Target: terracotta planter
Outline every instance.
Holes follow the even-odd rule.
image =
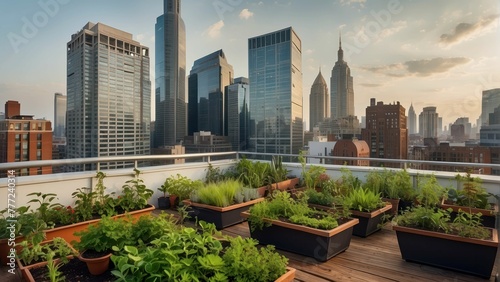
[[[386,198],[382,198],[383,201],[391,203],[392,207],[390,212],[392,216],[393,215],[397,215],[398,214],[399,206],[400,199],[398,198],[399,199]]]
[[[371,212],[361,212],[357,210],[350,210],[353,218],[358,218],[360,223],[356,225],[353,230],[353,235],[362,237],[366,237],[381,229],[382,217],[387,211],[392,210],[392,205],[388,202],[385,207]]]
[[[225,228],[229,226],[243,222],[244,218],[241,217],[241,212],[247,211],[250,207],[257,203],[266,200],[263,198],[259,198],[257,199],[238,204],[233,205],[226,207],[219,207],[193,202],[189,200],[185,200],[182,202],[192,208],[192,212],[191,216],[210,223],[214,223],[218,230]]]
[[[93,225],[100,221],[100,219],[90,220],[73,224],[45,230],[47,240],[54,239],[52,238],[59,237],[64,238],[68,242],[76,241],[78,242],[80,241],[79,237],[74,235],[74,233],[87,229],[89,225]],[[155,208],[152,204],[150,207],[140,210],[130,212],[114,216],[111,218],[117,218],[124,217],[129,215],[133,217],[131,218],[137,219],[144,215],[150,214]]]
[[[298,178],[292,178],[276,183],[272,183],[272,184],[256,188],[258,190],[259,196],[263,197],[267,196],[267,195],[269,191],[278,190],[283,191],[292,189],[296,187],[299,183],[300,179]]]
[[[400,226],[392,226],[396,232],[399,246],[403,260],[421,263],[462,272],[478,276],[489,279],[494,266],[496,256],[498,247],[498,234],[496,229],[491,229],[492,235],[492,240],[484,240],[460,237],[460,236]]]
[[[260,244],[266,244],[275,245],[277,249],[288,251],[314,258],[319,261],[326,261],[332,257],[344,251],[349,247],[352,235],[353,227],[360,221],[357,219],[352,219],[331,230],[323,230],[285,222],[277,220],[263,219],[273,225],[265,227],[261,230],[255,228],[251,228],[251,222],[248,222],[250,229],[251,237],[258,240]],[[247,211],[240,214],[247,219],[251,215]]]
[[[25,281],[31,281],[35,282],[35,281],[30,272],[30,269],[44,267],[49,263],[46,261],[40,262],[28,265],[24,265],[20,259],[16,258],[17,265],[19,268]],[[67,244],[69,248],[71,248],[74,253],[77,254],[78,252],[66,241]],[[49,240],[42,242],[41,245],[51,244],[50,243],[54,240]],[[61,259],[60,258],[56,258],[55,260],[54,258],[54,263],[59,263]],[[70,256],[67,256],[68,259],[73,259],[73,255],[68,255]]]
[[[287,272],[281,276],[277,279],[276,278],[275,282],[293,282],[295,278],[295,275],[296,269],[289,267],[287,267]]]
[[[174,210],[176,210],[178,205],[178,196],[174,195],[170,195],[169,198],[170,204],[170,208]]]
[[[451,204],[443,200],[440,207],[443,209],[447,209],[452,208],[452,212],[451,216],[453,220],[460,209],[461,210],[465,212],[476,213],[481,213],[482,215],[481,217],[483,226],[491,228],[495,228],[496,220],[496,214],[497,216],[499,210],[497,205],[492,205],[492,209],[488,209],[472,208],[464,206],[460,206]]]
[[[24,236],[18,236],[12,241],[16,243],[13,246],[11,242],[9,246],[9,239],[0,239],[0,262],[2,265],[6,265],[8,263],[15,263],[15,252],[18,249],[14,247],[19,243],[24,240]],[[12,256],[11,251],[12,249],[15,249]],[[10,255],[11,255],[10,259],[8,256]]]
[[[78,258],[82,261],[86,263],[89,271],[92,275],[99,275],[103,273],[108,270],[110,258],[112,254],[110,253],[105,256],[97,258],[84,258],[81,254]]]

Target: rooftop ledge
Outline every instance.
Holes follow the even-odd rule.
[[[16,176],[12,178],[0,178],[0,199],[6,199],[0,203],[0,210],[7,208],[9,204],[19,207],[27,204],[30,199],[26,195],[34,192],[53,193],[58,194],[58,202],[66,206],[75,203],[71,195],[77,188],[86,187],[94,187],[96,182],[95,177],[101,163],[110,162],[125,162],[130,163],[130,168],[109,170],[103,170],[107,176],[104,181],[108,193],[114,192],[119,193],[123,184],[134,176],[133,168],[137,167],[141,172],[140,176],[148,187],[155,192],[149,203],[156,205],[156,199],[161,196],[157,188],[163,184],[166,178],[173,175],[180,174],[195,180],[204,179],[209,165],[224,170],[231,168],[237,163],[239,158],[246,156],[250,159],[260,160],[264,158],[268,159],[275,154],[269,154],[245,152],[225,152],[221,153],[214,153],[174,155],[125,156],[119,157],[92,158],[25,162],[0,164],[0,172],[4,173],[12,169],[27,167],[54,166],[82,164],[94,164],[98,169],[91,171],[59,173],[31,176]],[[435,162],[406,160],[362,158],[330,157],[305,156],[309,159],[360,160],[367,160],[381,162],[398,163],[405,167],[413,179],[415,188],[417,174],[435,174],[441,185],[445,186],[459,187],[455,177],[457,172],[427,171],[412,169],[413,164],[424,163],[435,165],[478,167],[495,167],[500,169],[500,165],[468,163]],[[369,171],[384,168],[367,166],[352,166],[321,164],[313,164],[324,166],[328,175],[333,179],[338,179],[341,175],[340,168],[345,167],[350,169],[354,175],[363,180]],[[488,175],[473,175],[482,178],[484,187],[491,193],[495,195],[500,195],[500,176]],[[289,175],[301,176],[301,165],[296,161],[297,155],[282,154],[285,160],[284,164],[290,172]],[[150,165],[140,166],[145,162],[169,160],[173,159],[186,159],[187,163],[154,166]],[[15,202],[6,200],[14,198],[8,194],[15,194]]]

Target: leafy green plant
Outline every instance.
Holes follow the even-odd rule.
[[[177,196],[181,200],[188,199],[191,193],[203,185],[202,181],[192,181],[188,178],[179,174],[173,175],[167,178],[162,186],[163,186],[168,194]]]
[[[247,201],[258,198],[258,193],[253,189],[247,189],[243,188],[241,183],[236,180],[227,180],[221,182],[208,184],[194,191],[193,192],[190,197],[191,201],[219,207],[226,207],[235,203],[236,202],[238,203]]]
[[[281,156],[273,156],[269,168],[269,182],[271,183],[275,183],[287,180],[287,178],[289,171],[284,167]]]
[[[378,170],[372,170],[367,174],[365,183],[363,186],[368,189],[374,192],[375,193],[382,193],[385,197],[385,194],[383,194],[384,189],[385,191],[386,179],[384,173]]]
[[[459,174],[455,177],[460,184],[462,185],[462,189],[458,190],[454,189],[448,189],[448,200],[452,201],[456,204],[462,206],[473,208],[489,209],[492,207],[488,202],[488,198],[491,196],[482,185],[482,181],[480,178],[471,176],[470,172],[468,172],[464,175]]]
[[[104,184],[104,179],[107,175],[103,172],[97,172],[96,176],[97,182],[95,186],[93,191],[94,195],[93,200],[93,205],[94,212],[102,216],[104,215],[111,216],[115,215],[117,213],[116,210],[117,201],[113,197],[115,193],[114,192],[110,193],[106,193],[106,187]]]
[[[72,195],[73,198],[76,198],[75,202],[75,206],[74,211],[75,209],[76,216],[79,221],[84,221],[92,219],[93,215],[94,207],[94,200],[96,193],[92,192],[90,188],[81,187],[76,190],[78,191],[73,192]]]
[[[44,236],[33,236],[29,236],[23,241],[18,244],[22,248],[17,257],[22,261],[24,265],[28,265],[37,262],[46,261],[48,260],[47,255],[48,253],[52,252],[55,258],[59,258],[64,261],[67,261],[67,256],[71,255],[75,255],[72,249],[68,245],[64,239],[57,237],[50,242],[43,244],[41,238],[44,238]]]
[[[129,218],[121,218],[115,219],[105,216],[96,224],[90,226],[85,230],[75,232],[75,235],[80,236],[80,242],[75,242],[74,246],[80,251],[91,250],[100,253],[107,253],[111,252],[113,246],[116,246],[120,248],[126,245],[133,245],[136,243],[130,235],[130,231],[133,223]]]
[[[352,190],[348,195],[345,196],[344,201],[344,205],[349,208],[355,210],[366,212],[371,212],[385,206],[385,204],[380,197],[380,193],[377,194],[373,191],[366,188],[360,188]]]
[[[325,206],[333,206],[336,201],[336,200],[332,193],[329,193],[323,190],[319,192],[314,189],[306,189],[304,192],[308,199],[308,203],[320,205]]]
[[[49,214],[51,209],[63,207],[60,203],[52,203],[57,199],[57,195],[53,193],[32,192],[34,193],[27,194],[27,196],[33,196],[37,197],[27,202],[29,203],[35,203],[39,205],[35,212],[40,219],[46,222],[48,227],[52,227],[56,224],[50,220]]]
[[[416,197],[420,204],[425,205],[423,206],[429,207],[438,206],[441,202],[442,198],[446,195],[446,190],[439,183],[436,178],[434,174],[426,176],[423,182],[420,178],[419,183],[419,187],[418,193]]]
[[[404,169],[393,172],[392,178],[389,178],[388,185],[395,187],[398,191],[399,198],[404,200],[407,201],[412,201],[414,200],[416,195],[416,191],[413,187],[412,181],[410,176],[408,172]]]
[[[241,158],[236,167],[236,172],[238,175],[238,179],[246,186],[253,188],[258,188],[267,185],[270,178],[269,174],[270,172],[270,167],[269,163],[264,163],[257,161],[253,162],[245,158]]]
[[[313,189],[317,187],[318,187],[321,182],[321,177],[325,174],[326,170],[324,167],[320,166],[310,165],[308,169],[306,169],[306,162],[303,150],[299,155],[299,160],[301,164],[302,170],[302,177],[305,185],[307,189],[311,188]]]
[[[339,170],[341,170],[341,177],[337,182],[337,190],[340,196],[341,195],[348,195],[352,190],[360,188],[362,184],[360,179],[352,174],[352,171],[345,167],[343,167]]]
[[[47,254],[47,270],[48,268],[47,278],[52,282],[60,282],[65,281],[65,277],[59,270],[64,264],[66,262],[62,261],[57,262],[54,258],[55,256],[55,252],[51,251],[50,250]]]
[[[132,211],[142,209],[148,205],[148,201],[154,193],[153,190],[147,188],[143,180],[139,177],[140,171],[134,168],[134,178],[130,180],[126,181],[125,185],[122,186],[122,193],[117,203],[124,211]]]
[[[0,239],[5,239],[10,238],[12,230],[16,237],[18,236],[26,236],[32,233],[36,232],[42,228],[44,229],[47,228],[47,224],[35,213],[29,212],[30,206],[22,206],[12,211],[7,209],[0,211]],[[15,224],[12,224],[11,220],[15,221]]]

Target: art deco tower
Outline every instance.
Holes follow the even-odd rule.
[[[186,93],[185,89],[186,75],[186,37],[185,26],[180,14],[180,0],[164,0],[164,14],[158,17],[155,26],[155,57],[156,61],[155,66],[155,107],[156,111],[155,128],[155,138],[154,147],[160,147],[169,146],[177,144],[187,133]]]
[[[418,133],[417,130],[417,119],[415,111],[412,104],[411,105],[408,112],[408,128],[409,134],[414,134]]]
[[[311,88],[310,99],[310,123],[309,130],[312,131],[313,127],[317,125],[321,122],[326,118],[330,117],[330,104],[327,84],[321,73],[321,70],[320,70]]]
[[[353,78],[351,75],[349,66],[344,60],[341,42],[341,38],[339,35],[339,41],[338,60],[332,70],[330,83],[331,91],[331,117],[335,119],[348,116],[354,116],[355,113],[354,108],[354,101]]]

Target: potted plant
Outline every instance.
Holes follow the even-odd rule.
[[[214,233],[213,225],[200,222],[200,231],[190,227],[183,227],[172,229],[163,236],[153,241],[151,245],[137,247],[133,246],[124,246],[119,255],[113,255],[112,259],[117,268],[111,272],[119,281],[144,281],[148,278],[160,281],[293,281],[293,269],[286,269],[287,259],[274,251],[273,247],[257,248],[257,243],[251,239],[231,238],[221,238],[219,234]],[[220,239],[226,240],[224,245]],[[284,275],[288,275],[287,280]]]
[[[238,176],[238,180],[242,182],[246,187],[254,188],[258,190],[260,196],[264,197],[268,189],[267,185],[269,184],[270,176],[269,177],[270,167],[269,163],[265,163],[257,161],[253,162],[243,157],[236,165],[236,173]]]
[[[289,177],[288,175],[290,171],[286,169],[286,168],[283,164],[281,156],[273,156],[271,163],[269,167],[269,174],[268,179],[269,177],[270,191],[277,190],[286,190],[295,188],[299,183],[300,179],[297,177]]]
[[[166,187],[166,191],[169,195],[170,199],[170,207],[174,209],[177,208],[178,203],[182,202],[183,200],[188,199],[192,191],[196,189],[203,184],[199,181],[192,181],[188,178],[179,174],[168,177],[165,181],[164,186]]]
[[[192,192],[189,200],[183,200],[184,204],[188,206],[192,209],[192,216],[207,222],[214,223],[218,230],[242,222],[243,218],[239,215],[242,211],[246,211],[251,206],[263,200],[259,195],[255,189],[248,188],[244,188],[242,184],[236,180],[228,180],[220,182],[208,184]]]
[[[131,239],[130,233],[132,221],[123,218],[113,219],[109,217],[103,217],[97,224],[91,225],[85,230],[80,231],[75,234],[80,237],[80,242],[74,242],[74,247],[80,251],[79,259],[87,264],[89,272],[93,275],[100,275],[108,269],[113,246],[122,247],[126,244],[132,245],[137,243]]]
[[[460,209],[472,213],[481,213],[482,224],[487,227],[495,228],[496,216],[498,213],[498,206],[494,204],[489,203],[488,199],[493,195],[487,192],[485,188],[481,184],[482,182],[480,178],[471,176],[470,172],[468,172],[464,175],[457,174],[456,179],[461,185],[461,189],[454,189],[452,188],[448,190],[447,199],[443,198],[441,205],[442,209],[452,209],[452,218],[454,218]]]
[[[436,185],[435,177],[431,176],[419,192],[419,205],[411,210],[407,210],[393,220],[393,228],[396,232],[398,242],[403,259],[407,261],[412,261],[463,272],[485,278],[490,278],[497,252],[499,242],[496,229],[481,226],[479,215],[460,210],[455,219],[451,220],[450,211],[438,208],[443,189]]]
[[[345,250],[349,247],[353,227],[360,221],[357,219],[351,219],[347,218],[345,213],[339,212],[334,214],[316,210],[309,207],[305,197],[294,200],[289,193],[282,191],[274,191],[272,198],[256,204],[241,215],[248,219],[248,223],[250,228],[251,237],[258,240],[262,244],[276,245],[276,248],[297,253],[314,258],[320,261],[325,261]]]
[[[167,192],[168,184],[166,180],[164,184],[162,184],[157,190],[164,194],[158,198],[158,208],[164,210],[170,208],[170,203],[168,191]]]

